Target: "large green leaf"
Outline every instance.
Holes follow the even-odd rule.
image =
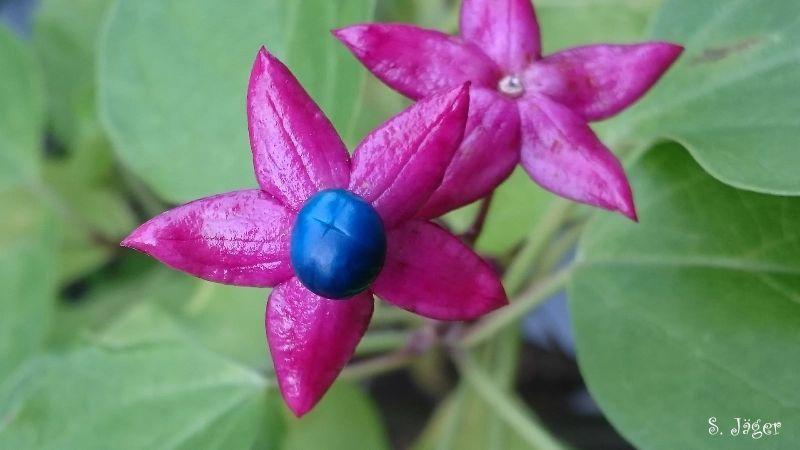
[[[377,409],[369,397],[355,387],[342,382],[337,382],[314,409],[300,420],[290,418],[285,439],[281,447],[282,450],[312,450],[316,449],[337,450],[367,449],[372,450],[389,450],[389,445],[383,425],[380,420]]]
[[[19,364],[42,347],[47,328],[50,322],[55,301],[55,275],[57,264],[55,257],[56,236],[53,218],[47,209],[34,197],[26,191],[12,189],[0,193],[0,209],[4,212],[0,218],[0,285],[2,289],[0,296],[0,382]]]
[[[456,33],[458,26],[458,16],[460,8],[460,2],[456,2],[444,0],[383,0],[378,4],[377,19],[381,22],[413,23],[418,26],[426,28],[435,28],[448,33]]]
[[[622,135],[631,134],[645,138],[665,137],[681,142],[708,172],[725,183],[749,190],[767,193],[800,195],[800,152],[797,145],[800,140],[800,102],[797,95],[797,81],[800,75],[800,2],[780,0],[668,0],[658,14],[653,27],[653,38],[683,43],[687,50],[678,63],[646,99],[619,122]]]
[[[613,215],[600,215],[590,224],[580,248],[579,268],[569,289],[576,333],[579,364],[592,393],[615,426],[639,448],[670,449],[755,448],[752,438],[708,436],[708,419],[715,416],[727,435],[737,416],[785,423],[780,436],[760,440],[764,448],[793,448],[800,437],[800,429],[791,425],[800,422],[800,392],[796,375],[800,372],[800,231],[800,198],[776,197],[733,189],[707,175],[680,146],[673,144],[652,149],[630,172],[642,223],[635,224]]]
[[[53,217],[41,198],[38,182],[40,173],[41,141],[43,121],[41,83],[39,72],[29,49],[19,42],[4,28],[0,26],[0,210],[4,211],[0,219],[0,285],[2,289],[0,296],[0,381],[4,380],[18,365],[41,348],[54,304],[56,263],[55,254],[56,236]]]
[[[46,161],[43,173],[44,182],[52,194],[52,200],[57,203],[61,217],[61,224],[62,235],[59,271],[59,279],[63,284],[87,273],[103,264],[120,251],[118,242],[134,228],[136,220],[127,200],[116,186],[111,183],[91,181],[91,173],[83,169],[82,164],[73,164],[82,156],[74,155],[68,160]],[[104,175],[110,175],[110,171],[106,170]],[[103,154],[111,150],[106,148]]]
[[[640,41],[650,17],[663,0],[533,0],[542,34],[542,42],[546,53],[551,53],[565,48],[599,42],[616,42],[623,43]]]
[[[37,10],[33,39],[44,72],[49,127],[57,145],[64,150],[63,154],[46,161],[44,179],[59,205],[62,216],[63,237],[59,275],[62,282],[67,282],[87,273],[109,260],[118,248],[116,244],[134,225],[129,205],[119,190],[118,177],[114,177],[113,153],[98,120],[95,102],[95,49],[103,15],[112,2],[108,0],[45,0]]]
[[[136,309],[96,340],[95,344],[63,355],[45,357],[33,361],[6,385],[5,393],[0,392],[0,416],[4,417],[0,430],[0,448],[19,449],[146,449],[159,448],[182,449],[211,449],[250,448],[257,439],[267,448],[275,448],[275,439],[264,441],[263,428],[280,427],[279,417],[269,411],[275,404],[270,399],[278,393],[260,374],[216,354],[188,339],[180,328],[155,309],[146,305]]]
[[[0,190],[22,183],[29,183],[38,177],[42,123],[43,119],[43,98],[41,84],[41,75],[29,49],[20,42],[4,27],[0,25]]]
[[[358,122],[361,116],[363,98],[361,96],[363,81],[367,72],[338,41],[330,36],[330,30],[337,27],[370,20],[373,16],[375,0],[302,0],[287,3],[287,17],[289,22],[286,26],[285,45],[279,54],[330,118],[341,135],[353,147],[363,136],[358,135]]]
[[[179,202],[214,193],[255,185],[249,153],[245,112],[245,91],[253,59],[260,45],[264,44],[285,61],[346,137],[355,127],[354,120],[359,110],[359,94],[363,73],[356,61],[329,36],[329,29],[345,24],[369,20],[372,16],[373,0],[299,0],[290,2],[275,0],[246,0],[234,6],[215,0],[119,0],[110,13],[101,41],[99,62],[101,115],[123,162],[167,200]]]
[[[38,9],[34,29],[34,43],[41,60],[45,79],[51,127],[57,138],[70,149],[102,139],[102,131],[96,115],[95,98],[95,48],[102,17],[112,0],[45,0]],[[102,162],[109,164],[110,158],[104,157]]]
[[[185,328],[186,333],[210,349],[252,367],[271,371],[264,330],[264,307],[268,291],[260,289],[226,286],[196,279],[185,274],[159,267],[150,272],[127,279],[118,279],[99,285],[81,303],[64,305],[59,309],[55,327],[50,338],[51,346],[59,348],[79,346],[114,323],[115,319],[126,311],[147,304],[161,308],[173,320]]]

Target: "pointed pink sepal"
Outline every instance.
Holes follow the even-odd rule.
[[[631,189],[620,162],[601,142],[583,119],[566,107],[544,97],[522,99],[520,103],[522,128],[522,139],[521,162],[523,167],[534,180],[543,187],[563,197],[591,205],[618,212],[633,220],[637,220]]]
[[[491,90],[473,87],[470,92],[469,116],[463,140],[447,169],[442,182],[416,216],[424,218],[434,218],[486,196],[506,178],[510,175],[519,160],[519,112],[513,101]]]
[[[207,280],[222,283],[246,286],[267,287],[273,286],[293,276],[289,260],[289,237],[294,215],[270,196],[259,190],[246,190],[212,196],[186,204],[160,214],[139,227],[120,244],[147,254],[169,266]]]
[[[611,117],[629,106],[642,97],[659,79],[682,53],[683,49],[680,45],[660,42],[630,45],[594,45],[569,49],[549,56],[531,65],[523,75],[523,82],[527,88],[543,94],[575,111],[588,121],[594,121]]]
[[[394,305],[429,318],[441,320],[471,320],[507,304],[507,297],[498,276],[490,266],[460,240],[440,227],[427,221],[411,220],[393,230],[387,235],[388,245],[387,258],[382,272],[373,286],[376,295]]]
[[[311,410],[326,392],[353,354],[357,345],[367,328],[373,311],[372,293],[366,292],[345,300],[331,300],[320,297],[310,292],[294,277],[274,289],[269,297],[265,322],[268,343],[280,389],[285,401],[294,414],[299,417]]]
[[[507,73],[517,73],[529,64],[540,57],[541,49],[539,28],[531,0],[464,0],[461,7],[460,32],[464,39],[477,45]]]
[[[424,29],[408,25],[394,24],[361,24],[332,31],[334,35],[374,74],[392,88],[413,99],[417,100],[446,89],[451,89],[471,80],[474,85],[491,87],[495,86],[500,77],[500,73],[496,65],[475,46],[465,43],[459,39],[437,31]]]
[[[467,119],[469,100],[469,85],[465,84],[457,88],[425,99],[416,103],[378,128],[365,138],[354,153],[350,190],[373,204],[388,229],[412,216],[419,210],[441,183],[445,171],[462,139]]]
[[[349,180],[349,155],[343,143],[330,122],[285,65],[262,47],[254,61],[247,94],[247,110],[250,140],[256,177],[261,187],[293,210],[298,210],[307,199],[319,190],[346,187]]]

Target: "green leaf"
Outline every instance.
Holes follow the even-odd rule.
[[[96,288],[81,303],[64,305],[59,309],[55,327],[49,341],[55,348],[74,347],[92,339],[113,323],[118,316],[133,308],[139,308],[143,304],[158,307],[174,321],[184,327],[187,334],[210,349],[249,366],[267,371],[272,370],[266,345],[264,327],[264,308],[268,290],[219,285],[197,279],[165,268],[159,267],[144,274],[127,279],[114,279]]]
[[[686,51],[677,64],[648,97],[625,117],[627,121],[620,124],[622,135],[631,134],[646,140],[663,137],[682,143],[706,171],[723,182],[744,189],[773,194],[800,195],[800,153],[795,150],[800,137],[800,104],[797,100],[797,80],[800,76],[800,2],[769,0],[712,0],[699,2],[694,0],[668,0],[658,14],[653,27],[653,38],[684,44]]]
[[[249,150],[245,112],[245,93],[252,62],[259,46],[263,44],[286,61],[343,135],[349,138],[360,106],[359,94],[363,71],[354,59],[330,37],[329,30],[337,26],[369,20],[372,16],[372,0],[301,0],[288,2],[276,0],[246,0],[234,6],[214,0],[119,0],[110,12],[100,44],[99,63],[101,116],[123,162],[160,195],[171,201],[180,202],[211,194],[255,185]]]
[[[90,174],[76,165],[59,161],[46,161],[44,169],[44,180],[60,208],[62,237],[60,257],[59,280],[64,283],[84,275],[103,264],[120,251],[118,242],[134,228],[136,219],[125,197],[113,184],[93,182],[88,178]]]
[[[33,34],[34,44],[41,61],[44,74],[51,127],[58,140],[71,149],[102,139],[103,133],[97,117],[95,103],[95,46],[103,15],[111,1],[107,0],[45,0],[37,11]],[[112,161],[106,156],[103,162],[107,165]]]
[[[53,218],[47,209],[28,192],[19,190],[0,191],[0,210],[5,211],[0,218],[0,284],[2,291],[0,298],[0,381],[19,364],[42,347],[47,328],[50,322],[55,301],[55,274],[57,266],[55,256],[56,236]]]
[[[800,430],[787,425],[800,422],[800,392],[797,387],[800,358],[798,327],[800,316],[800,198],[768,196],[734,189],[707,175],[682,148],[673,144],[652,149],[630,172],[641,220],[638,225],[612,215],[597,216],[589,227],[580,246],[579,267],[569,291],[576,333],[579,365],[591,391],[613,424],[640,449],[719,449],[754,448],[752,438],[709,437],[708,417],[716,417],[728,433],[735,417],[758,418],[786,423],[781,436],[761,439],[766,448],[784,447],[800,440]]]
[[[424,28],[435,28],[447,33],[457,33],[460,8],[460,2],[420,0],[383,0],[378,4],[377,21],[384,22],[411,23]]]
[[[662,0],[535,0],[534,3],[542,35],[542,42],[546,53],[551,53],[565,48],[601,42],[615,42],[624,43],[641,41],[648,22]]]
[[[133,216],[126,200],[120,192],[114,170],[112,151],[99,122],[95,100],[95,48],[104,13],[111,4],[111,0],[45,0],[37,11],[33,37],[35,47],[42,64],[47,94],[49,126],[54,138],[65,150],[66,155],[46,160],[44,179],[61,209],[63,236],[59,279],[64,283],[84,275],[108,261],[118,249],[117,243],[133,226]]]
[[[4,27],[0,25],[0,190],[23,183],[29,183],[38,177],[43,117],[43,97],[41,85],[41,75],[29,49],[20,42]]]
[[[362,109],[362,84],[367,72],[352,56],[340,42],[330,36],[330,30],[336,27],[370,20],[373,16],[375,0],[303,0],[289,2],[287,14],[289,22],[284,39],[286,44],[279,54],[330,118],[343,138],[352,147],[364,137],[357,134],[357,128]]]
[[[268,417],[276,417],[269,410],[277,393],[272,384],[257,373],[203,348],[184,336],[179,327],[152,307],[134,309],[114,327],[98,338],[95,345],[60,355],[48,356],[34,363],[39,366],[16,378],[17,384],[9,389],[17,395],[0,395],[0,414],[4,419],[0,432],[0,447],[19,449],[141,449],[145,448],[198,449],[251,448],[264,427],[282,426],[264,421]],[[277,443],[272,441],[267,448],[273,448]]]
[[[281,450],[309,450],[314,449],[337,450],[368,449],[373,450],[388,450],[390,447],[376,408],[369,397],[357,388],[343,382],[337,382],[314,409],[301,419],[291,419]]]
[[[37,353],[43,347],[55,300],[57,263],[56,254],[57,235],[54,218],[49,207],[43,200],[47,197],[39,185],[43,116],[43,112],[40,74],[29,49],[19,42],[4,27],[0,26],[0,211],[4,211],[0,219],[0,284],[4,292],[0,296],[0,381],[4,380],[29,357]]]

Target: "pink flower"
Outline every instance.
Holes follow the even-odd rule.
[[[204,198],[165,212],[137,228],[121,245],[147,253],[169,266],[210,281],[246,286],[274,287],[268,302],[266,316],[267,337],[281,391],[291,410],[299,416],[313,408],[352,355],[366,329],[373,311],[373,293],[392,304],[431,318],[446,320],[470,320],[508,303],[499,278],[482,259],[450,233],[432,223],[413,217],[438,186],[463,136],[469,101],[469,89],[467,83],[421,101],[384,124],[364,139],[351,157],[329,121],[286,67],[262,47],[255,60],[248,89],[247,106],[252,153],[259,189],[237,191]],[[313,293],[307,285],[320,292],[335,292],[349,298],[337,301]]]
[[[395,90],[415,100],[468,81],[472,81],[470,114],[464,140],[447,170],[444,181],[420,212],[420,217],[434,217],[484,196],[510,174],[518,161],[533,179],[543,187],[566,198],[619,212],[636,221],[636,215],[631,190],[619,160],[600,142],[587,123],[611,117],[633,103],[646,93],[682,52],[682,47],[662,41],[632,45],[593,45],[569,49],[542,58],[538,26],[531,0],[464,0],[461,11],[460,37],[401,24],[363,24],[335,30],[334,35],[344,43],[369,70]]]

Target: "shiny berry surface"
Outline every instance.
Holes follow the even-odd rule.
[[[298,214],[292,231],[290,257],[295,274],[306,288],[320,296],[333,299],[344,299],[360,293],[369,287],[382,269],[386,252],[386,236],[381,218],[372,206],[360,197],[344,189],[331,189],[318,192],[307,200]]]

